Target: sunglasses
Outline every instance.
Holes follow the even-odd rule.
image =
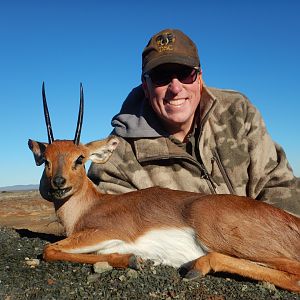
[[[186,84],[191,84],[196,81],[197,77],[197,76],[200,72],[199,68],[195,68],[184,66],[179,66],[175,67],[169,68],[164,67],[160,68],[159,67],[152,70],[148,73],[144,74],[145,78],[150,78],[151,82],[156,86],[163,86],[167,85],[175,78],[177,78],[181,83]]]

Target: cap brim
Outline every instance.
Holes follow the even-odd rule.
[[[143,70],[143,74],[147,73],[148,72],[154,68],[162,64],[171,63],[173,63],[185,65],[191,67],[198,67],[199,65],[199,61],[193,57],[187,56],[182,56],[171,54],[173,55],[168,55],[160,56],[159,58],[153,59],[148,63],[146,65],[144,69]]]

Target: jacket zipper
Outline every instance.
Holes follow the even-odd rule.
[[[224,168],[218,153],[215,148],[213,151],[213,156],[212,160],[216,162],[226,184],[231,194],[236,194],[234,190],[230,180],[226,171],[225,168]]]
[[[199,163],[201,171],[205,174],[202,175],[202,178],[206,179],[207,182],[210,190],[212,194],[217,194],[216,187],[210,175],[206,169],[204,164],[203,164],[200,152],[199,153],[201,163]],[[216,102],[214,102],[214,103],[209,111],[206,116],[200,124],[200,132],[197,140],[196,143],[197,147],[199,144],[199,142],[202,135],[203,130],[203,126],[206,121],[208,117],[209,113],[215,105]],[[198,162],[197,163],[198,165]]]
[[[200,164],[201,168],[200,168],[203,173],[202,178],[206,179],[207,182],[210,190],[212,194],[217,194],[216,189],[216,187],[212,180],[211,176],[210,175],[203,164]]]
[[[216,189],[216,187],[210,175],[203,164],[195,160],[185,156],[177,155],[178,156],[172,158],[186,160],[190,162],[191,162],[199,168],[201,172],[201,176],[200,177],[206,180],[208,186],[212,194],[217,194]],[[166,159],[169,159],[171,157],[166,157]],[[150,161],[148,160],[142,160],[145,161]],[[159,159],[163,159],[162,157]],[[154,158],[150,159],[153,160],[153,159]]]
[[[216,189],[216,187],[210,175],[206,169],[203,163],[199,163],[199,162],[193,159],[190,159],[186,157],[184,158],[190,161],[191,161],[198,166],[201,172],[202,173],[201,178],[205,179],[212,194],[217,194]]]

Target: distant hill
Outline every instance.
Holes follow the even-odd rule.
[[[35,184],[31,184],[27,185],[18,185],[10,186],[0,187],[0,192],[5,191],[22,191],[33,190],[37,190],[39,189],[39,185],[38,184],[34,185]],[[300,177],[297,178],[298,188],[300,188]]]
[[[39,185],[35,185],[31,184],[29,185],[18,185],[10,186],[0,187],[0,191],[20,191],[33,190],[37,190],[39,187]]]

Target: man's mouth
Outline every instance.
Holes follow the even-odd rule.
[[[51,196],[56,199],[60,199],[64,198],[64,196],[73,188],[69,187],[66,187],[68,188],[60,189],[51,189],[50,192]]]
[[[187,99],[175,99],[171,100],[164,100],[166,104],[167,103],[169,105],[178,107],[184,104]]]

